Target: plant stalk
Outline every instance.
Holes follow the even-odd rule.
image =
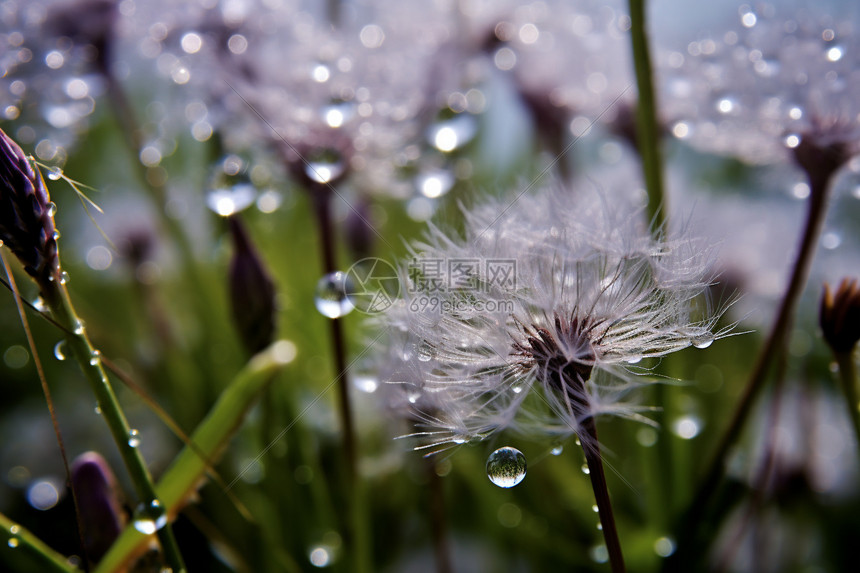
[[[839,371],[839,376],[848,409],[856,440],[858,449],[860,452],[860,408],[856,387],[857,379],[856,368],[853,357],[853,352],[836,352],[835,355]]]
[[[161,501],[167,511],[168,516],[175,516],[187,502],[190,495],[198,489],[209,468],[213,465],[241,423],[254,401],[283,367],[293,359],[293,353],[280,340],[254,357],[236,376],[223,392],[210,412],[194,432],[189,444],[185,446],[158,482],[157,490]],[[127,567],[132,559],[145,549],[149,536],[128,525],[96,568],[96,573],[109,573]]]
[[[29,531],[0,513],[0,543],[3,547],[0,551],[0,556],[8,552],[19,552],[31,559],[31,563],[38,563],[38,570],[45,572],[72,573],[79,571],[70,565],[65,557],[48,546]],[[15,563],[20,565],[20,561],[14,560],[12,558],[0,557],[0,562],[8,564]]]
[[[76,314],[64,282],[59,275],[55,275],[50,283],[43,285],[42,294],[54,319],[64,331],[68,347],[73,353],[90,385],[102,414],[119,449],[122,458],[134,486],[136,495],[144,508],[158,507],[161,503],[156,494],[153,482],[136,442],[132,440],[131,429],[120,406],[106,373],[103,368],[99,352],[91,344],[83,324]],[[185,566],[170,524],[166,524],[156,530],[168,566],[176,573],[186,570]]]
[[[776,357],[784,352],[796,307],[806,284],[825,217],[831,177],[814,177],[810,175],[810,195],[809,206],[798,253],[791,272],[790,280],[777,312],[773,325],[762,349],[731,421],[721,440],[696,493],[678,529],[678,551],[665,562],[669,570],[682,563],[685,553],[696,550],[681,541],[691,539],[698,523],[704,513],[708,500],[713,496],[721,481],[723,465],[730,449],[738,438],[751,410],[756,398],[765,384],[770,367]]]
[[[596,424],[593,418],[589,417],[581,422],[582,431],[587,437],[581,441],[595,498],[603,534],[608,553],[610,566],[613,573],[624,573],[626,569],[613,513],[604,471],[598,438]]]
[[[656,233],[665,232],[666,216],[662,169],[662,155],[660,143],[661,132],[657,118],[656,101],[653,83],[653,75],[646,26],[646,0],[629,0],[629,7],[631,22],[631,35],[633,58],[638,90],[637,123],[637,133],[638,151],[641,158],[644,178],[648,196],[647,215]]]

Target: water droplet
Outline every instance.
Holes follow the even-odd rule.
[[[349,288],[351,282],[347,274],[339,271],[328,274],[321,278],[317,285],[315,296],[315,304],[318,311],[325,316],[329,318],[338,318],[347,314],[353,310],[354,306],[346,293],[350,290],[355,290]]]
[[[558,456],[562,454],[564,448],[563,444],[559,443],[555,445],[551,449],[550,453],[554,456]]]
[[[581,470],[584,474],[588,475],[590,474],[590,470],[587,463],[585,463],[581,466]]]
[[[838,46],[833,46],[835,47],[830,48],[826,53],[828,61],[833,62],[839,61],[843,56],[844,53],[842,48]]]
[[[47,205],[47,212],[48,216],[52,217],[56,214],[57,210],[57,205],[53,202],[49,202]]]
[[[522,452],[514,448],[506,446],[495,450],[489,457],[486,466],[487,475],[491,482],[499,487],[506,488],[510,488],[516,486],[524,479],[527,469],[526,459]]]
[[[17,535],[20,531],[20,526],[16,524],[13,524],[10,528],[9,530],[11,535]]]
[[[305,164],[305,174],[313,181],[324,184],[329,183],[342,175],[346,168],[346,163],[339,159],[328,161],[310,161]]]
[[[633,356],[629,358],[625,361],[629,364],[636,364],[642,361],[642,356]]]
[[[421,398],[422,393],[419,389],[415,388],[410,388],[412,389],[407,390],[406,396],[409,403],[414,405]]]
[[[99,404],[96,404],[95,408],[94,406],[94,411],[96,415],[100,415],[103,413]]]
[[[322,107],[320,111],[320,114],[324,122],[331,128],[338,128],[351,119],[355,111],[355,107],[352,102],[342,101],[332,103]]]
[[[8,547],[11,548],[17,548],[19,544],[19,540],[16,538],[9,538],[7,542]]]
[[[596,529],[602,531],[603,529],[602,523],[598,521],[596,525]]]
[[[309,554],[309,560],[312,565],[319,568],[326,567],[332,563],[332,557],[330,552],[330,548],[322,546],[317,546],[312,549]]]
[[[687,416],[683,416],[675,420],[672,425],[673,432],[679,437],[683,439],[692,439],[700,433],[701,429],[701,423],[698,418],[688,415]]]
[[[714,341],[714,336],[711,332],[707,332],[694,336],[691,340],[692,345],[697,348],[702,349],[709,347]]]
[[[148,504],[140,504],[135,512],[133,524],[135,528],[140,532],[148,535],[152,534],[161,529],[167,524],[167,511],[157,498]]]
[[[447,152],[453,151],[471,141],[475,136],[477,132],[477,120],[470,114],[464,113],[456,116],[450,119],[438,122],[430,127],[427,132],[427,138],[430,144],[440,151]]]
[[[37,310],[38,312],[42,313],[47,312],[48,308],[45,302],[41,297],[37,297],[32,303],[33,308]],[[0,241],[0,244],[2,244],[2,241]]]
[[[655,540],[654,546],[654,550],[657,555],[661,557],[667,557],[673,554],[675,550],[675,544],[673,539],[669,537],[663,536]]]
[[[800,136],[795,134],[791,134],[787,136],[783,140],[785,146],[792,149],[798,147],[801,141]]]
[[[64,361],[66,358],[65,349],[66,341],[62,340],[57,343],[54,347],[53,353],[55,358],[59,361]]]
[[[426,341],[422,341],[418,346],[416,350],[416,354],[419,361],[423,362],[427,362],[431,360],[435,357],[435,350],[431,344]]]
[[[605,563],[609,560],[608,550],[606,546],[601,544],[602,545],[593,546],[589,552],[591,559],[597,563]]]
[[[47,175],[48,179],[53,180],[51,181],[56,181],[62,178],[63,174],[63,170],[60,167],[54,166],[49,168],[48,167]]]
[[[453,174],[445,170],[434,170],[417,176],[415,180],[415,184],[420,193],[424,196],[431,199],[440,197],[448,193],[453,186],[455,181]]]
[[[73,334],[80,336],[84,334],[85,330],[84,324],[80,321],[77,321],[77,322],[73,330]]]
[[[378,389],[379,383],[378,379],[374,376],[370,374],[356,374],[353,378],[353,385],[359,390],[366,393],[373,393]]]
[[[595,504],[593,505],[592,506],[592,510],[594,513],[598,513],[599,511],[599,509],[597,505]]]
[[[89,361],[90,365],[95,366],[96,366],[100,363],[101,359],[101,355],[100,351],[96,350],[93,350]]]
[[[140,442],[139,431],[135,429],[130,429],[129,434],[128,445],[134,448],[139,446]]]
[[[67,284],[69,280],[69,275],[66,271],[62,271],[60,274],[60,284]]]
[[[206,196],[206,203],[209,208],[220,216],[230,216],[247,208],[257,200],[257,190],[250,180],[246,163],[241,157],[232,154],[224,157],[216,163],[208,185],[209,190]]]
[[[521,385],[515,385],[512,387],[512,391],[516,394],[520,394],[523,390],[523,386]]]

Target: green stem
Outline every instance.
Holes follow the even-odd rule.
[[[169,517],[175,516],[200,484],[208,469],[213,464],[241,423],[252,404],[281,369],[293,359],[294,352],[290,344],[280,340],[253,358],[222,393],[215,405],[191,437],[194,447],[186,445],[159,481],[156,489]],[[96,573],[109,573],[123,568],[146,547],[149,536],[129,525],[121,534],[108,553],[97,566]]]
[[[49,572],[71,573],[78,570],[70,566],[66,558],[49,547],[29,531],[11,520],[0,512],[0,552],[0,562],[20,566],[22,561],[27,560],[35,570]],[[18,552],[22,555],[23,559],[14,557]]]
[[[68,346],[78,362],[96,398],[102,414],[119,449],[122,459],[134,485],[135,491],[142,507],[157,511],[161,502],[156,495],[152,479],[137,445],[139,441],[132,439],[131,430],[102,365],[99,354],[92,345],[81,322],[75,311],[64,283],[59,276],[54,276],[52,281],[42,286],[43,296],[47,303],[54,319],[65,332]],[[158,529],[158,535],[167,564],[177,573],[186,569],[170,524],[166,524]]]
[[[655,94],[653,84],[653,76],[646,27],[645,0],[629,0],[629,7],[631,22],[631,34],[633,58],[638,90],[637,124],[637,133],[638,151],[642,160],[642,165],[648,198],[647,215],[657,233],[665,231],[666,215],[662,170],[662,156],[660,144],[660,128],[657,118]]]
[[[714,495],[722,478],[724,465],[730,449],[738,438],[751,410],[756,398],[765,384],[770,367],[776,357],[784,352],[795,310],[805,286],[826,213],[830,177],[814,177],[810,175],[809,179],[811,188],[809,207],[800,245],[787,288],[776,314],[773,326],[761,351],[730,423],[723,436],[678,530],[678,551],[665,561],[666,570],[672,570],[696,548],[686,546],[688,541],[693,538],[697,525],[705,511],[705,506]]]
[[[852,351],[846,352],[836,352],[835,355],[839,370],[839,376],[848,409],[856,440],[858,449],[860,452],[860,408],[856,388],[857,380],[856,367],[854,361]]]

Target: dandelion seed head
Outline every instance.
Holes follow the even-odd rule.
[[[393,388],[420,394],[407,405],[423,447],[439,449],[506,429],[563,438],[578,432],[583,420],[602,413],[640,419],[642,408],[624,400],[631,390],[649,381],[628,364],[639,358],[661,356],[690,346],[693,339],[709,336],[720,312],[697,315],[696,307],[706,296],[711,247],[682,235],[653,240],[641,220],[641,211],[622,200],[610,200],[599,191],[547,188],[534,195],[523,195],[513,205],[510,199],[492,199],[464,210],[465,230],[459,238],[431,224],[424,240],[411,245],[410,260],[401,267],[402,297],[377,319],[390,335],[385,345],[381,380]],[[499,264],[506,262],[516,271],[500,281]],[[464,277],[462,263],[473,263]]]

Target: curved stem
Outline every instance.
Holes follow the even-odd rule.
[[[609,558],[610,566],[613,573],[625,573],[625,566],[612,509],[601,456],[596,426],[593,418],[588,418],[581,423],[582,430],[588,437],[581,440],[595,497],[596,503]]]
[[[241,423],[254,401],[283,367],[294,358],[294,350],[289,343],[279,341],[253,358],[225,389],[208,415],[191,436],[190,441],[174,460],[158,482],[157,492],[169,516],[175,516],[188,501],[189,496],[198,489],[207,471],[215,462]],[[96,568],[96,573],[107,573],[128,567],[130,561],[145,548],[150,536],[128,525]],[[228,487],[228,489],[240,479],[236,478]]]
[[[59,276],[54,276],[52,281],[42,286],[42,294],[56,322],[66,333],[67,344],[78,362],[96,398],[102,414],[117,445],[142,507],[149,508],[159,508],[161,503],[156,494],[154,484],[138,447],[139,442],[131,437],[131,429],[120,406],[109,380],[103,368],[99,354],[92,345],[81,322],[75,311],[65,285]],[[166,524],[156,530],[168,565],[177,573],[186,569],[170,524]]]
[[[810,174],[809,180],[811,189],[809,207],[800,246],[786,291],[780,304],[769,335],[760,353],[732,419],[720,442],[689,508],[680,525],[678,551],[666,562],[667,566],[676,561],[682,561],[685,554],[695,548],[685,546],[679,539],[690,540],[710,498],[714,495],[723,475],[723,465],[730,449],[738,438],[753,406],[755,399],[765,384],[770,367],[774,360],[785,348],[795,310],[805,286],[826,213],[830,177],[815,177]]]

